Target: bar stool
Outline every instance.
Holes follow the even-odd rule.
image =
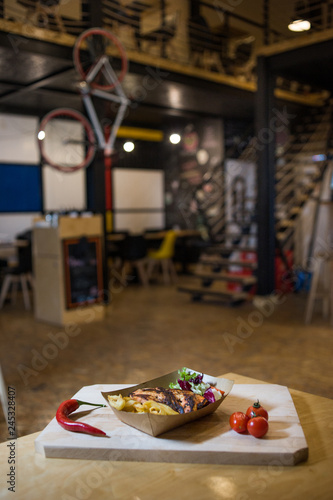
[[[20,283],[22,288],[24,305],[27,310],[31,309],[30,297],[29,292],[28,285],[33,286],[32,276],[31,273],[24,273],[18,272],[15,269],[5,276],[3,284],[1,289],[0,300],[0,310],[3,307],[5,300],[10,289],[12,285],[11,302],[15,303],[16,299],[18,284]]]
[[[311,285],[306,307],[305,322],[308,325],[311,321],[316,299],[322,299],[322,308],[323,316],[326,320],[330,315],[330,323],[333,328],[333,285],[331,277],[333,276],[333,253],[329,252],[317,252],[314,257],[315,260],[313,268],[313,272],[311,281]],[[322,279],[322,290],[319,290],[320,279]]]
[[[27,310],[31,309],[30,296],[28,286],[33,287],[32,268],[32,258],[31,241],[22,239],[17,241],[18,249],[18,265],[15,267],[8,267],[5,273],[0,295],[0,310],[3,306],[8,293],[11,289],[11,300],[14,304],[16,300],[18,285],[21,284],[24,304]]]

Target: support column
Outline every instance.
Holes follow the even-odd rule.
[[[275,83],[275,78],[270,71],[269,60],[264,57],[259,57],[257,62],[258,84],[258,88],[256,98],[256,122],[257,156],[258,165],[257,170],[257,187],[258,191],[257,208],[258,236],[258,268],[257,273],[258,283],[257,294],[263,296],[271,294],[275,287],[275,219],[274,215],[275,199],[275,148],[276,144],[275,135],[274,93]]]
[[[108,285],[107,251],[106,233],[105,207],[106,202],[105,189],[105,164],[104,151],[98,150],[92,164],[87,169],[87,187],[88,209],[103,216],[104,234],[103,263],[103,289],[107,291]],[[108,302],[109,298],[107,292],[104,295],[104,301]]]
[[[107,250],[106,233],[106,219],[105,215],[106,211],[105,174],[105,170],[104,151],[98,150],[91,165],[86,169],[87,197],[87,208],[94,213],[103,215],[104,238],[103,259],[103,289],[105,290],[104,297],[104,301],[106,304],[109,300],[107,289],[108,285]],[[89,0],[85,6],[89,19],[90,28],[102,28],[102,12],[100,3],[94,0]],[[99,99],[93,98],[93,102],[99,121],[104,117],[105,107],[104,103]]]
[[[94,0],[89,0],[89,11],[90,23],[91,27],[102,27],[102,13],[101,2]]]

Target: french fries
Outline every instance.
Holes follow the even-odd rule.
[[[118,395],[108,395],[108,399],[110,406],[120,411],[123,411],[135,413],[149,413],[163,415],[177,415],[180,414],[168,406],[164,404],[153,401],[148,401],[141,403],[128,397],[124,397],[120,394]]]

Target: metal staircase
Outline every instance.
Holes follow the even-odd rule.
[[[322,109],[312,109],[292,126],[292,132],[282,148],[278,146],[276,156],[276,234],[277,248],[286,266],[285,252],[293,248],[295,227],[305,203],[319,190],[327,164],[332,139],[331,122],[331,107],[329,104],[323,114]],[[236,234],[228,232],[225,204],[218,200],[206,198],[201,205],[202,214],[215,203],[219,202],[220,214],[215,213],[215,218],[206,217],[206,222],[209,227],[210,241],[203,250],[199,261],[187,284],[180,286],[177,290],[190,294],[193,300],[200,300],[205,297],[218,299],[233,305],[241,303],[252,298],[256,282],[256,244],[253,240],[256,228],[255,213],[250,221],[239,217],[239,230]],[[238,158],[243,161],[255,161],[255,142],[251,141],[249,145]],[[216,222],[216,226],[209,225],[212,220]],[[214,231],[214,227],[219,228],[219,233]]]
[[[309,115],[303,118],[302,123],[295,126],[295,132],[291,135],[288,148],[277,157],[276,168],[276,237],[285,252],[293,247],[293,238],[298,218],[305,204],[318,190],[328,163],[327,159],[331,145],[332,125],[331,127],[332,112],[331,105],[328,105],[323,114],[315,110]]]

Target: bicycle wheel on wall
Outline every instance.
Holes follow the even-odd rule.
[[[41,122],[38,134],[38,142],[42,158],[46,164],[63,172],[72,172],[88,166],[94,158],[96,147],[96,142],[93,130],[89,122],[81,113],[71,109],[65,108],[58,108],[48,113]]]
[[[110,81],[109,76],[103,67],[99,70],[92,82],[90,82],[91,87],[102,90],[110,90],[117,86],[123,79],[127,71],[128,65],[127,57],[124,49],[120,41],[109,31],[99,28],[92,28],[82,33],[77,39],[74,46],[73,56],[75,68],[84,81],[88,74],[96,65],[100,61],[102,56],[106,56],[115,76],[114,81]]]

